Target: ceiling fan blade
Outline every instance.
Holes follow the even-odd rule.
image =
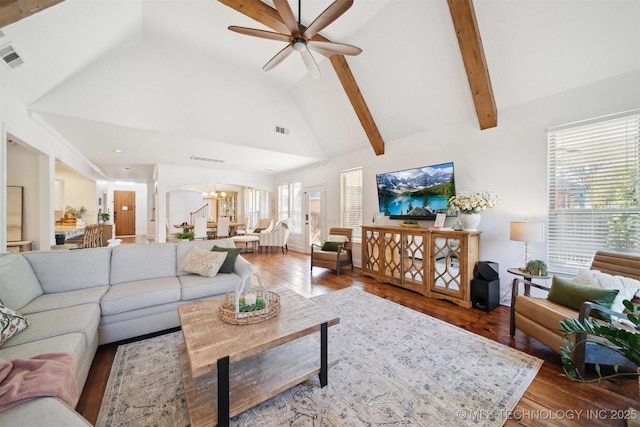
[[[274,5],[284,24],[288,29],[291,35],[295,37],[300,35],[300,30],[297,22],[289,4],[287,0],[274,0]]]
[[[235,26],[229,26],[228,29],[235,32],[246,35],[267,39],[291,43],[291,36],[289,35],[268,31],[257,29]]]
[[[268,71],[272,69],[280,63],[285,59],[293,52],[293,48],[291,44],[289,44],[275,55],[275,56],[264,65],[263,71]]]
[[[304,32],[304,38],[309,39],[318,33],[327,26],[333,22],[351,7],[353,3],[353,0],[337,0],[328,7],[310,24]]]
[[[305,65],[308,71],[312,78],[317,79],[320,77],[320,72],[317,64],[315,60],[308,49],[304,49],[304,50],[300,52]]]
[[[319,52],[326,56],[326,53],[329,53],[329,56],[333,54],[350,55],[357,55],[361,53],[362,49],[352,45],[340,43],[332,42],[318,41],[310,40],[306,42],[309,48]]]

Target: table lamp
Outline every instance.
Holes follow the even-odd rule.
[[[524,264],[523,268],[526,268],[530,255],[530,251],[529,242],[544,242],[544,224],[541,222],[530,222],[526,219],[523,221],[514,221],[510,222],[510,240],[515,241],[520,241],[524,242],[523,256],[524,260]]]

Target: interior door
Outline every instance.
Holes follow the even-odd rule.
[[[114,191],[114,214],[115,236],[131,236],[135,235],[135,223],[136,219],[135,210],[135,191]]]
[[[321,244],[323,225],[324,223],[323,208],[324,203],[323,198],[325,190],[323,186],[319,187],[309,187],[305,192],[307,200],[306,205],[305,221],[307,241],[305,247],[307,248],[307,252],[310,252],[311,243]]]

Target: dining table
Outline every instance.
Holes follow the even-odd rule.
[[[193,230],[194,226],[193,224],[183,223],[184,224],[174,225],[175,228],[179,229],[183,229],[183,232],[187,232]],[[229,234],[231,235],[238,229],[236,228],[240,227],[247,225],[243,223],[231,222],[229,224]],[[217,227],[217,223],[212,221],[207,221],[207,231],[216,231]]]

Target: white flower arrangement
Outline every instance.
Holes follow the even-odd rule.
[[[449,199],[450,207],[463,213],[478,213],[484,210],[494,208],[499,202],[498,197],[489,192],[471,194],[467,192],[461,192]]]

